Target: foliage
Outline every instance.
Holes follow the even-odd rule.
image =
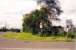
[[[9,30],[5,27],[1,27],[3,28],[0,28],[0,31],[5,32]]]
[[[37,3],[43,6],[41,7],[44,7],[48,9],[50,13],[50,11],[53,11],[53,15],[55,12],[55,15],[60,15],[62,11],[60,6],[60,2],[57,0],[36,0],[39,2]]]
[[[54,30],[50,29],[52,28],[52,22],[50,20],[55,17],[56,17],[57,20],[57,15],[60,15],[61,11],[60,7],[58,6],[61,6],[57,4],[59,3],[54,0],[38,0],[38,4],[45,3],[45,7],[43,6],[39,9],[41,10],[35,10],[28,14],[25,14],[23,20],[23,31],[26,32],[32,32],[34,34],[40,33],[42,35],[46,34],[47,35],[51,35],[49,34],[54,32],[52,31],[55,30],[54,33],[55,33],[57,29],[52,29]],[[42,23],[43,28],[41,30],[40,26],[40,23]],[[50,15],[50,19],[49,17]]]
[[[34,32],[32,33],[36,32],[34,33],[38,33],[39,27],[40,22],[43,21],[47,22],[47,16],[46,11],[47,13],[46,8],[41,8],[41,10],[36,10],[32,12],[29,14],[25,14],[24,17],[23,22],[24,20],[23,25],[23,31],[29,30],[27,32],[31,30],[32,31]]]

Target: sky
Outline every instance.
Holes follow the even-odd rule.
[[[62,10],[63,11],[59,17],[61,20],[61,22],[57,22],[57,20],[54,24],[54,25],[60,25],[66,27],[66,20],[71,19],[73,23],[73,24],[76,28],[76,0],[58,0],[60,1],[60,5]],[[59,24],[59,23],[60,23],[61,24]]]
[[[22,20],[23,14],[29,13],[34,10],[40,7],[37,6],[37,4],[35,0],[0,0],[0,27],[3,27],[5,25],[9,28],[13,27],[16,28],[22,28]],[[75,18],[76,14],[76,1],[74,0],[59,0],[61,5],[61,9],[63,10],[63,13],[59,16],[62,20],[61,24],[64,25],[65,25],[65,20],[68,19],[72,19],[75,26],[76,22],[75,23],[76,19],[76,16]]]
[[[28,12],[32,11],[37,8],[37,5],[35,1],[29,0],[0,0],[0,27],[2,27],[6,25],[8,28],[14,27],[15,28],[21,28],[22,24],[22,18],[23,14],[30,13]]]
[[[68,19],[72,19],[74,26],[76,25],[76,0],[59,0],[61,5],[61,10],[62,8],[63,12],[60,16],[60,17],[63,21],[64,22],[63,25],[65,24],[65,20]]]

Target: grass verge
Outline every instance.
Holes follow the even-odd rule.
[[[7,33],[0,35],[0,38],[11,39],[21,40],[26,41],[51,41],[49,42],[62,41],[63,42],[68,41],[69,42],[73,40],[69,38],[66,39],[65,37],[61,36],[55,36],[45,37],[41,37],[38,35],[32,35],[32,33],[22,33],[24,32],[20,33],[7,32]]]

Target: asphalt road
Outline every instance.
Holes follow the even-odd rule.
[[[25,41],[13,40],[9,39],[11,40],[7,39],[4,39],[0,38],[0,50],[75,50],[75,42],[37,42]]]
[[[69,49],[53,49],[55,48],[51,49],[43,49],[31,48],[4,48],[0,49],[1,50],[71,50]]]

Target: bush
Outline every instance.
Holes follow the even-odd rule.
[[[76,38],[75,37],[75,33],[68,33],[68,37],[72,39]]]

